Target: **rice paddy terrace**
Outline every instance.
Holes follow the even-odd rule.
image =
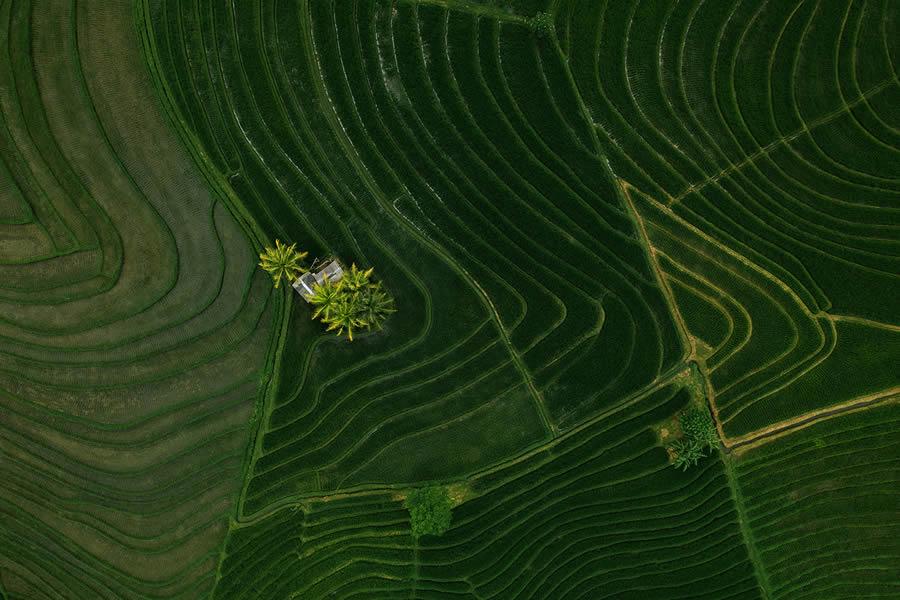
[[[900,593],[898,406],[900,378],[900,5],[892,0],[834,2],[339,0],[0,0],[0,305],[0,599],[125,598],[694,599],[896,598]],[[256,254],[276,239],[376,270],[398,308],[382,329],[341,340],[312,320],[308,306],[256,267]],[[708,400],[723,445],[683,472],[671,465],[680,412]],[[451,528],[442,536],[413,537],[404,499],[413,488],[446,483],[453,503]],[[543,10],[553,16],[552,35],[531,25]]]

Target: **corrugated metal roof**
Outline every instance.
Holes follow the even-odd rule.
[[[342,268],[337,260],[333,260],[315,273],[309,272],[302,274],[293,285],[294,289],[308,302],[306,296],[314,293],[314,285],[322,285],[327,277],[328,280],[335,283],[342,279],[343,272]]]
[[[313,287],[316,281],[315,276],[311,273],[308,272],[301,275],[295,283],[294,281],[293,288],[308,302],[310,301],[305,297],[314,293]]]

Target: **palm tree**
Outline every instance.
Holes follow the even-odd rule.
[[[357,320],[369,330],[373,326],[377,329],[381,329],[382,325],[388,314],[392,313],[397,311],[393,307],[393,298],[388,295],[385,291],[381,289],[381,282],[377,282],[361,292],[357,298],[356,307]]]
[[[352,334],[354,327],[358,328],[362,325],[359,321],[356,314],[357,310],[355,302],[356,296],[345,296],[339,299],[328,317],[322,320],[329,324],[328,331],[338,329],[337,335],[340,336],[346,328],[349,339],[353,340]]]
[[[374,268],[363,271],[359,270],[353,262],[350,269],[344,272],[342,276],[342,280],[345,284],[348,293],[352,294],[360,292],[367,288],[370,284],[370,278]]]
[[[327,321],[333,311],[344,296],[343,281],[336,283],[326,278],[322,285],[316,284],[313,287],[313,294],[305,296],[309,302],[317,307],[312,317],[313,320],[322,315],[323,321]]]
[[[689,466],[696,465],[699,460],[706,456],[702,445],[699,441],[692,439],[688,440],[682,439],[678,439],[672,444],[672,449],[676,454],[673,463],[676,468],[680,466],[684,472]]]
[[[266,246],[265,253],[259,255],[262,260],[258,265],[271,274],[274,280],[274,287],[278,288],[282,276],[290,282],[297,278],[300,273],[306,272],[306,269],[299,264],[300,260],[308,254],[307,252],[299,253],[295,251],[296,243],[288,246],[276,238],[276,245],[275,249]]]

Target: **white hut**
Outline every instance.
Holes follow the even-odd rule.
[[[300,276],[297,281],[293,283],[293,288],[309,303],[307,296],[314,294],[314,289],[315,285],[322,285],[326,279],[334,283],[336,283],[341,280],[343,273],[342,268],[337,260],[332,260],[316,272],[310,271]]]

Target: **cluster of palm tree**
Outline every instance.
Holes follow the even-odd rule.
[[[365,328],[369,330],[373,328],[380,329],[388,314],[395,312],[392,299],[382,287],[382,283],[373,281],[371,277],[373,268],[361,272],[353,263],[350,269],[344,272],[341,280],[336,283],[326,279],[321,285],[315,285],[313,289],[314,293],[306,297],[316,307],[312,319],[319,318],[328,326],[327,330],[336,330],[339,336],[345,331],[352,342],[354,329]]]
[[[372,268],[361,272],[354,263],[350,269],[344,272],[341,281],[334,283],[326,278],[323,284],[314,286],[312,295],[307,296],[308,301],[316,307],[312,319],[319,318],[328,326],[327,330],[337,330],[337,335],[341,335],[345,330],[351,341],[354,329],[380,329],[388,314],[395,312],[392,298],[382,287],[382,283],[372,281]],[[259,255],[261,260],[259,265],[272,275],[276,289],[283,277],[290,283],[309,270],[300,263],[308,252],[296,252],[296,243],[288,246],[276,239],[275,249],[267,247],[265,253]]]
[[[720,443],[715,423],[708,407],[704,403],[691,405],[680,415],[679,420],[684,437],[675,441],[670,449],[675,455],[673,463],[675,467],[681,467],[684,471],[689,467],[697,464],[700,459],[706,456],[706,450],[713,451]]]

